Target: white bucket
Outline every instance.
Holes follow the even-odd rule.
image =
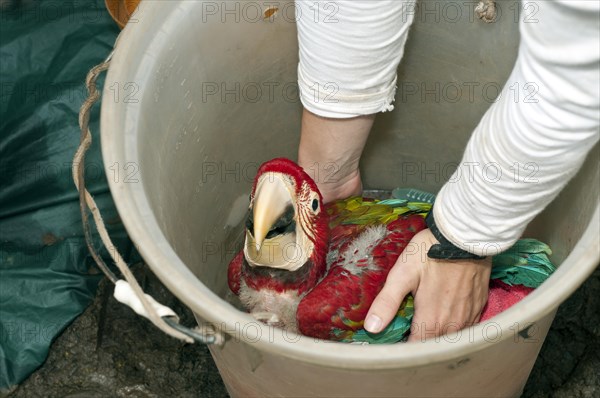
[[[200,318],[217,326],[232,336],[223,346],[210,348],[229,392],[234,396],[517,396],[521,392],[558,307],[591,273],[599,261],[599,175],[598,148],[594,149],[582,170],[559,197],[531,225],[527,234],[551,244],[559,269],[546,283],[521,302],[488,322],[468,329],[459,334],[420,343],[379,346],[359,346],[319,341],[283,332],[260,323],[225,302],[227,264],[241,244],[242,220],[252,179],[259,163],[277,156],[296,157],[301,108],[295,87],[297,56],[294,4],[290,1],[151,1],[144,1],[120,38],[104,88],[101,122],[103,156],[112,194],[127,230],[147,262],[163,283]],[[507,78],[517,53],[518,27],[512,10],[505,6],[496,24],[485,24],[472,16],[474,3],[422,2],[408,41],[406,55],[399,72],[399,90],[395,112],[379,115],[362,163],[365,186],[389,189],[400,186],[437,191],[458,162],[470,133]],[[270,7],[278,7],[274,20],[263,20],[261,13]]]

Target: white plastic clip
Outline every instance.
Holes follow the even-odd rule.
[[[149,319],[149,316],[140,300],[136,295],[127,281],[123,280],[119,280],[115,283],[114,296],[116,300],[130,307],[138,314]],[[168,316],[169,317],[174,317],[178,323],[179,319],[172,309],[157,302],[154,298],[147,294],[143,294],[160,317]]]

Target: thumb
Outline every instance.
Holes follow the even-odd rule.
[[[373,302],[365,319],[364,328],[369,332],[374,333],[378,333],[384,329],[395,317],[400,306],[407,294],[415,290],[418,285],[418,279],[410,276],[406,267],[400,267],[398,262],[388,275],[386,282],[384,286]]]

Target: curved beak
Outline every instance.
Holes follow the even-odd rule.
[[[256,251],[259,252],[262,245],[267,235],[277,221],[292,204],[292,196],[286,184],[278,174],[269,172],[262,177],[258,182],[254,196],[253,215],[253,234]]]

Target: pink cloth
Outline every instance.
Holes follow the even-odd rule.
[[[515,285],[511,286],[498,280],[491,280],[490,285],[488,301],[482,312],[480,321],[484,321],[504,311],[520,301],[535,289],[523,286],[524,285]]]

